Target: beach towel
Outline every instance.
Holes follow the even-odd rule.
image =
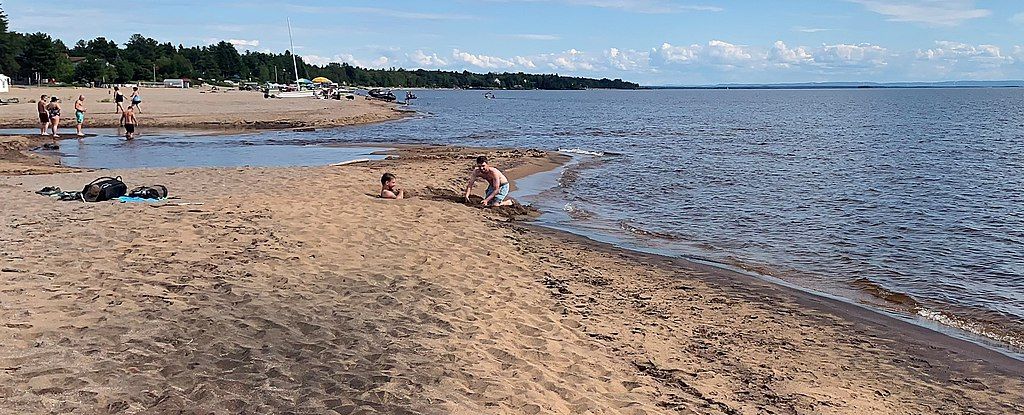
[[[150,203],[162,202],[166,200],[166,198],[157,198],[159,199],[125,196],[121,196],[116,199],[121,203],[137,203],[141,202]]]

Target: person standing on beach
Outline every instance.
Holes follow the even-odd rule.
[[[59,102],[59,97],[51,97],[50,102],[46,107],[47,114],[49,118],[49,122],[52,129],[52,138],[59,138],[58,130],[61,112],[61,108]]]
[[[76,101],[74,106],[75,108],[75,113],[77,133],[77,137],[84,137],[83,128],[84,121],[86,109],[85,104],[85,99],[84,95],[80,95]]]
[[[134,111],[133,106],[129,106],[129,107],[123,110],[120,120],[121,125],[125,128],[125,136],[126,140],[133,140],[135,137],[135,131],[137,124],[137,120]]]
[[[381,178],[381,184],[382,186],[379,197],[387,199],[404,199],[404,190],[398,189],[397,187],[397,180],[395,175],[391,173],[384,173]]]
[[[131,102],[130,107],[134,107],[140,114],[141,112],[140,106],[142,99],[139,93],[139,89],[136,85],[133,89],[133,92],[131,96]]]
[[[124,95],[120,91],[119,86],[114,86],[114,99],[116,106],[115,113],[123,113],[124,109],[123,105],[124,99]]]
[[[479,179],[484,179],[488,184],[488,188],[482,201],[481,204],[485,206],[505,206],[512,205],[513,201],[507,198],[509,191],[509,181],[503,173],[497,169],[489,166],[486,156],[480,156],[476,158],[476,165],[471,175],[465,193],[464,198],[468,203],[470,195],[475,183]]]
[[[50,118],[47,109],[47,104],[48,96],[44,94],[40,96],[40,100],[37,102],[37,108],[40,125],[40,135],[48,135],[47,131],[50,126]]]

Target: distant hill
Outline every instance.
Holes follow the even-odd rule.
[[[931,82],[894,82],[888,83],[866,82],[836,82],[802,83],[756,84],[723,84],[686,86],[682,85],[648,86],[642,87],[646,89],[861,89],[884,88],[1020,88],[1024,87],[1024,80],[1004,80],[1000,81],[953,81]]]

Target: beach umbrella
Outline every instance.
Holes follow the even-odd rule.
[[[309,80],[304,78],[301,78],[297,80],[297,83],[302,84],[312,84],[313,82]]]
[[[312,82],[318,84],[322,84],[327,83],[325,84],[333,83],[331,80],[325,77],[317,77],[312,80]]]

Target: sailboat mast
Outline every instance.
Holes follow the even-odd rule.
[[[287,20],[289,36],[291,52],[293,60],[293,67],[295,78],[296,86],[296,90],[300,90],[299,79],[297,70],[296,55],[293,40],[291,27],[290,22],[290,17]]]

